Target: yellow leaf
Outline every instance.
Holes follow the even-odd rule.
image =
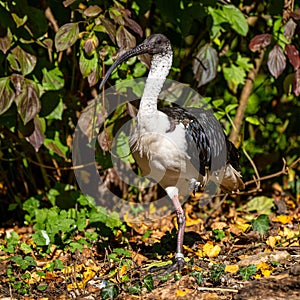
[[[226,265],[225,270],[225,272],[230,273],[235,273],[239,270],[239,266],[237,265]]]
[[[188,294],[190,290],[191,289],[185,288],[182,290],[177,290],[176,293],[176,297],[182,297]]]
[[[272,247],[270,248],[275,248],[276,242],[277,241],[276,237],[272,236],[269,236],[266,242],[268,246]]]
[[[122,276],[126,274],[127,272],[127,266],[125,265],[123,265],[119,271],[119,275]]]
[[[292,222],[293,218],[293,216],[280,215],[272,219],[273,222],[278,222],[283,224],[287,224]]]
[[[257,265],[257,270],[260,270],[261,274],[265,277],[266,277],[270,276],[272,272],[275,269],[267,263],[266,262],[262,262],[258,264]]]
[[[217,245],[214,246],[212,242],[208,241],[203,247],[203,254],[208,256],[210,258],[218,256],[219,252],[220,254],[221,248]]]
[[[244,224],[236,224],[236,227],[244,232],[246,232],[251,226],[251,225],[246,223]]]
[[[149,213],[151,214],[155,214],[157,210],[154,204],[153,203],[152,201],[149,206]]]

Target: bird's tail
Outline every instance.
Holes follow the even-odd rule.
[[[226,193],[236,191],[245,189],[245,185],[242,179],[241,173],[237,171],[231,164],[227,164],[225,168],[224,173],[220,186],[221,190]]]

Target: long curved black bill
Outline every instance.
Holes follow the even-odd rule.
[[[116,67],[122,63],[130,58],[138,55],[143,54],[147,52],[143,44],[141,44],[136,47],[126,52],[117,59],[108,70],[101,83],[99,87],[100,92],[113,71]]]

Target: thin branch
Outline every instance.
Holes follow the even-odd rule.
[[[243,123],[243,121],[248,102],[249,97],[250,97],[255,79],[262,64],[265,52],[263,49],[255,60],[255,67],[249,71],[245,84],[241,93],[239,104],[236,115],[235,116],[233,121],[234,125],[231,130],[230,137],[229,139],[236,145],[239,140],[239,136]]]

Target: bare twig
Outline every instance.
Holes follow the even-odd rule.
[[[236,289],[226,288],[221,288],[211,287],[213,288],[207,287],[198,287],[197,290],[202,291],[215,291],[230,292],[237,293],[240,292]]]
[[[240,133],[243,122],[244,116],[249,98],[252,91],[253,85],[254,82],[263,61],[265,51],[263,50],[262,50],[257,58],[254,60],[255,64],[254,68],[249,71],[245,84],[241,93],[239,104],[236,115],[235,116],[233,121],[234,125],[231,130],[230,137],[229,139],[236,145],[239,140],[239,133]]]

